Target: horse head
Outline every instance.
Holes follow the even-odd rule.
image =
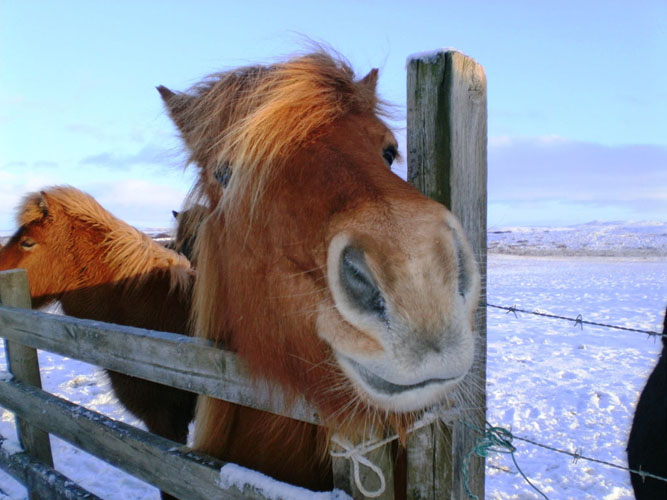
[[[473,364],[475,340],[473,314],[479,302],[480,278],[471,247],[457,219],[442,205],[427,198],[389,169],[398,155],[396,139],[383,120],[385,106],[376,94],[377,70],[358,80],[346,62],[321,51],[268,66],[253,66],[214,75],[183,94],[159,87],[168,111],[180,131],[199,174],[190,203],[202,202],[209,210],[198,231],[195,251],[198,268],[193,317],[197,333],[237,351],[258,377],[270,379],[311,400],[331,426],[356,425],[373,415],[381,418],[415,412],[442,401],[463,378]]]

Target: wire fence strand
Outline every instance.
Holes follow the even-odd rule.
[[[583,330],[583,325],[588,325],[601,327],[631,332],[642,333],[650,336],[663,337],[667,337],[667,335],[656,331],[637,329],[602,323],[584,320],[581,314],[574,318],[541,312],[534,310],[532,311],[519,308],[515,305],[509,307],[492,304],[487,302],[485,306],[506,311],[506,314],[513,313],[517,317],[517,313],[524,313],[547,318],[565,320],[574,323],[573,327],[579,325]]]
[[[572,457],[575,464],[578,460],[582,460],[592,462],[619,469],[639,475],[645,478],[649,477],[660,481],[667,482],[667,477],[662,477],[645,471],[632,469],[618,464],[582,455],[579,451],[575,450],[574,452],[557,448],[537,442],[531,439],[514,435],[512,435],[515,439],[526,442],[545,449],[555,452],[567,455]]]

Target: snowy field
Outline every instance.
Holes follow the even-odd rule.
[[[581,328],[565,321],[520,314],[518,318],[499,310],[488,308],[488,422],[540,443],[625,466],[625,445],[636,401],[661,349],[659,341],[645,335],[589,326]],[[648,224],[599,224],[562,228],[503,228],[489,235],[488,302],[573,317],[581,314],[584,320],[655,331],[661,328],[667,293],[667,223]],[[516,440],[516,458],[521,469],[550,499],[633,500],[628,473],[581,459],[574,462],[571,457]],[[139,423],[116,403],[104,374],[95,367],[48,353],[40,353],[44,389],[130,424]],[[110,500],[159,499],[158,491],[52,437],[56,465],[59,470],[101,497]],[[508,455],[491,454],[487,462],[487,499],[534,499],[543,498],[524,482]],[[22,487],[0,472],[0,500],[27,498]],[[16,440],[12,413],[0,409],[0,434],[12,442]],[[4,355],[0,354],[0,369],[4,369]]]
[[[518,319],[504,311],[488,308],[488,422],[510,429],[514,434],[557,448],[621,465],[626,465],[625,446],[637,398],[659,355],[661,344],[656,338],[641,334],[588,326],[580,327],[565,321],[520,314]],[[488,302],[575,318],[580,313],[585,320],[660,332],[667,299],[667,262],[663,259],[648,259],[605,257],[519,257],[491,254],[489,258]],[[517,460],[524,473],[552,499],[594,499],[617,500],[634,498],[627,473],[605,466],[559,454],[516,440]],[[510,456],[493,454],[487,462],[487,499],[539,498],[516,472]],[[508,473],[490,466],[513,471]]]

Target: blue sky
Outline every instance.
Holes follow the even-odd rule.
[[[304,36],[327,43],[346,56],[361,76],[375,66],[381,69],[379,91],[386,99],[400,106],[395,126],[404,128],[405,63],[409,54],[452,46],[482,63],[488,78],[489,134],[489,226],[573,224],[593,220],[666,220],[667,211],[667,70],[663,61],[667,52],[667,2],[661,1],[409,1],[152,1],[0,1],[0,232],[14,229],[14,209],[23,193],[53,184],[71,184],[90,193],[116,215],[139,227],[169,227],[172,209],[178,209],[193,177],[182,169],[181,144],[154,87],[161,84],[182,91],[209,73],[251,63],[268,62],[301,50]]]

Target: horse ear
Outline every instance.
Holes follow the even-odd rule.
[[[359,82],[361,85],[366,87],[374,92],[375,92],[377,86],[379,70],[376,68],[374,68],[363,78]]]
[[[160,94],[170,116],[178,128],[182,133],[185,132],[185,127],[186,121],[184,118],[184,113],[195,98],[183,93],[176,93],[161,85],[156,88]]]
[[[34,192],[26,195],[17,212],[17,220],[20,226],[25,226],[34,222],[46,219],[49,215],[49,210],[48,203],[46,199],[45,192],[41,191],[42,192]]]
[[[49,212],[49,209],[45,191],[40,191],[40,196],[39,200],[37,204],[38,208],[41,210],[44,217],[48,216]]]
[[[175,93],[166,87],[161,85],[157,87],[156,87],[162,98],[165,103],[168,103],[170,99],[174,96],[175,96]]]
[[[179,212],[174,210],[172,210],[172,214],[175,219],[177,219],[179,214]]]

